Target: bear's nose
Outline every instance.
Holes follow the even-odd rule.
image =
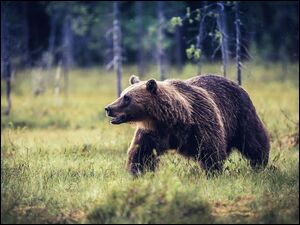
[[[111,108],[109,107],[105,107],[105,109],[107,116],[110,116],[111,112]]]

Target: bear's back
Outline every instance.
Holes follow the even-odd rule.
[[[186,80],[187,84],[196,86],[205,89],[211,96],[217,105],[222,115],[223,121],[229,139],[235,136],[238,131],[239,121],[243,120],[242,116],[245,115],[245,110],[249,110],[249,106],[255,110],[253,105],[246,91],[237,84],[223,77],[215,75],[200,75]]]

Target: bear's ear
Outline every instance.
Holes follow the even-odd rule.
[[[157,84],[155,80],[154,79],[150,79],[152,80],[147,81],[146,85],[146,89],[152,94],[156,94],[157,90]]]
[[[140,82],[139,78],[135,75],[131,75],[129,79],[129,83],[130,85]]]

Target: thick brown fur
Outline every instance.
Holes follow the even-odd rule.
[[[237,149],[249,160],[252,167],[264,167],[268,164],[269,152],[269,139],[266,131],[256,112],[255,108],[245,90],[233,82],[221,77],[213,75],[204,75],[191,78],[185,81],[175,80],[168,80],[161,82],[153,80],[141,81],[135,76],[130,78],[131,86],[124,90],[120,98],[106,108],[109,115],[113,117],[112,123],[118,124],[128,122],[136,124],[137,129],[129,150],[128,168],[134,176],[149,170],[155,170],[160,155],[164,154],[168,149],[175,149],[179,154],[196,159],[207,172],[221,171],[224,160],[228,157],[233,148]]]

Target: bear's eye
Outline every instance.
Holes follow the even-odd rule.
[[[125,94],[123,98],[124,102],[125,105],[129,104],[130,100],[130,97],[126,95]]]

